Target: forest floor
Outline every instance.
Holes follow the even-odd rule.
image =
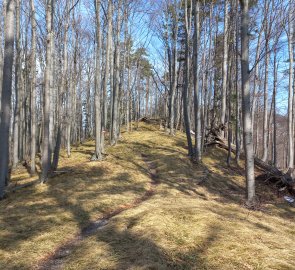
[[[218,148],[207,149],[203,161],[203,165],[197,165],[190,162],[186,155],[185,138],[182,133],[172,138],[154,126],[141,124],[139,129],[130,133],[123,133],[120,143],[116,146],[107,148],[107,156],[102,162],[89,162],[94,146],[94,142],[87,142],[77,147],[73,147],[71,159],[62,153],[60,168],[65,173],[50,179],[45,185],[38,184],[9,193],[8,198],[0,202],[0,269],[174,269],[295,269],[295,208],[289,205],[276,195],[275,191],[263,183],[258,183],[257,192],[261,204],[259,210],[252,211],[244,207],[245,180],[242,169],[233,165],[230,169],[226,165],[226,152]],[[12,182],[18,185],[36,180],[20,168],[12,176]]]

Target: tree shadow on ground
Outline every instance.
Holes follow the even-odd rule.
[[[93,221],[116,209],[120,204],[129,203],[131,199],[139,197],[147,191],[146,181],[138,181],[126,171],[122,171],[120,166],[114,166],[115,170],[110,169],[102,163],[81,162],[81,165],[76,164],[72,166],[67,165],[60,168],[65,173],[51,179],[45,184],[22,189],[11,195],[5,200],[1,202],[0,215],[0,228],[2,232],[0,240],[0,247],[4,252],[22,251],[26,253],[30,252],[30,246],[37,246],[48,240],[51,244],[46,248],[40,248],[40,255],[42,254],[41,249],[51,251],[50,245],[62,244],[61,242],[72,236]],[[22,262],[15,260],[8,264],[6,263],[5,269],[13,268],[23,264],[25,268],[29,268],[30,262]],[[25,242],[28,249],[22,247]],[[65,233],[61,239],[61,232]],[[134,171],[137,168],[129,168]]]
[[[206,252],[214,243],[218,239],[218,235],[220,228],[213,225],[209,228],[207,234],[197,247],[192,248],[188,251],[175,250],[170,252],[160,246],[152,239],[139,233],[134,233],[131,228],[135,226],[140,222],[140,218],[134,217],[128,219],[128,222],[124,228],[118,229],[115,222],[110,226],[98,232],[96,236],[96,241],[107,244],[111,249],[111,253],[116,254],[116,268],[110,267],[110,269],[190,269],[213,269],[210,264],[206,259]],[[90,262],[84,266],[83,269],[93,269],[94,265]]]

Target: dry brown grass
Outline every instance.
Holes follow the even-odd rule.
[[[272,190],[263,184],[258,184],[258,192],[262,202],[261,211],[250,211],[243,207],[245,183],[241,168],[226,168],[226,152],[216,148],[208,149],[204,159],[204,164],[200,166],[191,163],[186,157],[185,138],[181,134],[171,137],[151,126],[141,125],[140,130],[129,134],[123,133],[121,142],[116,146],[108,149],[109,155],[105,161],[98,163],[89,163],[88,159],[93,146],[90,142],[75,151],[71,159],[62,158],[62,166],[67,169],[72,168],[73,172],[53,179],[47,184],[25,189],[17,192],[1,203],[0,269],[30,269],[35,263],[92,220],[120,204],[128,202],[141,195],[147,190],[149,179],[146,167],[139,154],[144,153],[153,164],[158,175],[159,184],[155,195],[135,208],[126,211],[112,218],[107,225],[82,241],[65,260],[62,269],[295,269],[295,238],[294,209],[275,196]]]
[[[61,170],[70,172],[51,179],[44,185],[37,185],[19,190],[9,194],[8,199],[3,200],[0,204],[0,269],[31,269],[37,261],[51,252],[62,243],[71,238],[91,221],[96,219],[115,209],[120,205],[128,203],[141,195],[148,189],[149,177],[143,169],[143,162],[140,155],[141,148],[137,153],[123,143],[110,149],[108,157],[103,162],[90,162],[89,159],[94,148],[93,142],[88,142],[83,145],[73,149],[72,155],[69,160],[62,152]],[[31,180],[24,178],[27,174],[22,170],[18,170],[13,176],[13,181],[27,182]],[[120,159],[114,157],[113,153],[119,155],[124,152]]]

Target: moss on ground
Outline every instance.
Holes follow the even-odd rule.
[[[54,178],[44,185],[38,185],[17,191],[0,204],[0,269],[31,269],[43,258],[47,256],[66,240],[72,237],[87,224],[119,206],[128,203],[141,196],[148,190],[150,180],[146,165],[141,156],[142,152],[151,161],[159,183],[153,196],[136,207],[125,211],[111,219],[108,224],[79,243],[65,260],[62,269],[295,269],[295,236],[294,209],[275,196],[274,192],[263,184],[258,184],[257,190],[262,203],[260,211],[250,211],[243,207],[244,200],[245,180],[242,169],[234,166],[226,168],[226,151],[216,148],[207,149],[203,164],[199,166],[190,162],[186,156],[185,137],[181,134],[171,137],[151,126],[141,124],[140,129],[131,133],[123,133],[119,145],[107,149],[108,155],[103,162],[88,162],[94,147],[93,141],[73,149],[72,158],[61,157],[61,169],[70,172]]]

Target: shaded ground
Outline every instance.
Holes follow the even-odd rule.
[[[269,188],[263,185],[257,187],[262,204],[261,211],[249,211],[243,207],[245,183],[242,170],[236,167],[226,168],[226,153],[222,150],[214,148],[208,150],[204,158],[204,166],[195,166],[186,158],[185,139],[181,134],[172,138],[153,127],[144,125],[139,130],[129,134],[124,133],[120,144],[108,149],[108,156],[104,162],[88,162],[94,145],[90,142],[74,150],[73,158],[62,158],[62,169],[72,171],[53,179],[46,184],[19,190],[0,203],[0,269],[32,269],[51,255],[56,249],[79,233],[92,222],[115,210],[121,205],[126,205],[143,196],[150,188],[151,172],[158,183],[156,191],[154,195],[134,206],[114,216],[98,230],[95,230],[72,247],[70,253],[65,255],[59,269],[295,269],[295,236],[294,209],[275,196]]]

